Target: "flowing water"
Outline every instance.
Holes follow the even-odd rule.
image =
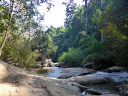
[[[96,73],[92,74],[89,75],[94,76],[98,76],[107,78],[111,79],[115,82],[122,82],[123,83],[128,82],[128,72],[125,71],[117,72],[110,73],[98,71]]]
[[[97,76],[104,77],[111,80],[110,81],[109,83],[101,84],[90,85],[87,87],[91,87],[90,88],[105,94],[121,94],[122,91],[121,90],[118,86],[122,85],[123,84],[128,84],[128,72],[123,71],[119,72],[108,73],[106,72],[97,71],[96,73],[90,74],[87,76]],[[36,72],[48,78],[57,78],[59,76],[68,74],[69,73],[64,73],[62,72],[64,68],[52,67],[47,67],[45,68],[41,69],[43,70],[36,70]],[[83,94],[91,94],[89,93],[88,93],[85,91],[84,90]]]
[[[123,91],[119,86],[122,85],[128,84],[128,72],[125,71],[117,72],[110,73],[97,71],[97,72],[93,74],[89,74],[88,76],[95,76],[104,77],[108,79],[110,79],[111,82],[103,84],[98,84],[87,86],[90,87],[93,89],[105,94],[119,94],[123,96],[128,96],[128,95],[125,95]]]
[[[44,76],[44,77],[51,78],[57,78],[57,77],[65,74],[66,73],[62,73],[62,70],[65,68],[53,67],[44,67],[44,68],[40,70],[40,69],[35,70],[36,72]]]

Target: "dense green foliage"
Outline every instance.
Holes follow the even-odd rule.
[[[40,53],[46,58],[51,58],[54,62],[58,61],[61,62],[61,61],[65,62],[68,66],[72,67],[81,66],[88,62],[94,62],[97,64],[102,64],[115,65],[124,66],[128,67],[128,11],[127,13],[128,5],[128,0],[104,0],[101,2],[103,0],[90,0],[87,7],[86,0],[82,1],[86,3],[82,6],[78,6],[71,1],[70,3],[65,3],[66,7],[67,5],[66,12],[65,26],[56,28],[52,26],[45,31],[43,31],[42,26],[38,24],[32,16],[39,15],[36,9],[36,6],[34,6],[34,1],[31,3],[24,3],[27,5],[22,6],[22,10],[32,10],[26,14],[21,12],[20,15],[15,13],[13,18],[12,18],[10,31],[6,45],[2,53],[2,59],[7,60],[8,58],[18,66],[23,67],[34,67],[36,63],[35,60],[38,56],[38,53]],[[7,26],[9,7],[1,3],[0,6],[0,44],[3,39],[3,34]],[[21,5],[24,4],[22,1]]]
[[[58,61],[62,61],[66,63],[67,65],[67,66],[71,67],[75,67],[79,66],[79,65],[82,60],[82,58],[85,58],[83,56],[85,55],[82,53],[83,52],[77,49],[70,48],[69,47],[68,52],[63,52],[63,54],[59,57]]]
[[[35,60],[38,56],[39,51],[37,50],[32,50],[32,48],[31,39],[34,38],[35,35],[32,34],[38,32],[38,30],[37,29],[41,29],[41,26],[37,23],[38,21],[35,22],[35,19],[32,17],[36,16],[40,17],[38,12],[36,8],[37,5],[39,5],[39,2],[34,0],[31,0],[31,4],[29,0],[10,0],[7,2],[4,0],[0,0],[0,46],[2,46],[2,42],[6,39],[4,37],[6,36],[7,38],[5,42],[5,45],[3,50],[2,51],[2,55],[0,58],[1,59],[13,64],[17,66],[22,67],[29,68],[34,67],[36,66],[36,62]],[[13,15],[11,20],[10,18],[10,22],[9,20],[10,16],[12,10],[13,11]],[[38,18],[38,20],[41,20],[43,18]],[[8,23],[10,23],[10,26],[8,26]],[[6,31],[7,33],[9,34],[5,35]],[[9,32],[7,32],[7,29],[8,29]],[[42,1],[42,3],[44,3],[43,0]],[[13,10],[11,9],[12,7],[13,9]],[[38,28],[36,29],[34,28]],[[42,30],[41,32],[43,32]]]
[[[51,43],[58,47],[56,54],[51,56],[52,59],[55,60],[61,61],[65,62],[68,66],[80,66],[88,62],[95,62],[95,63],[113,65],[113,64],[123,66],[128,66],[128,58],[127,60],[128,54],[127,56],[128,50],[128,33],[128,15],[127,11],[128,7],[128,2],[125,0],[104,0],[104,2],[101,2],[101,0],[91,0],[88,4],[88,8],[87,8],[85,12],[85,6],[78,7],[77,8],[75,4],[67,4],[66,15],[65,28],[63,28],[63,32],[57,28],[48,33],[51,37],[53,42]],[[86,27],[88,27],[88,32],[86,32]],[[86,12],[88,15],[86,18],[85,13]],[[50,30],[54,27],[52,27],[47,30]],[[57,34],[53,34],[57,32],[55,31],[59,32]],[[86,21],[87,18],[87,23]]]
[[[22,38],[16,39],[14,41],[14,37],[12,41],[12,39],[8,39],[7,43],[8,42],[3,51],[3,55],[2,56],[3,60],[7,61],[9,58],[11,62],[15,64],[14,65],[27,68],[35,67],[36,66],[36,62],[35,60],[38,56],[38,51],[32,51],[30,45],[29,46],[28,41]]]

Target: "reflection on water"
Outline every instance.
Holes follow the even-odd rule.
[[[39,74],[44,74],[48,73],[48,70],[46,69],[35,69],[34,71]]]
[[[44,67],[44,68],[36,70],[34,71],[46,77],[57,78],[57,77],[65,74],[66,73],[62,73],[63,68],[53,67]]]

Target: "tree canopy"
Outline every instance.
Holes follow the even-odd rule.
[[[52,26],[46,30],[43,30],[43,26],[33,17],[37,16],[38,20],[44,18],[39,13],[36,7],[43,3],[48,3],[48,9],[53,5],[47,0],[11,0],[8,2],[1,0],[0,7],[0,44],[2,45],[5,36],[7,36],[5,45],[2,49],[2,54],[1,59],[6,60],[8,59],[16,65],[22,67],[34,67],[36,63],[36,58],[41,54],[47,58],[51,58],[55,62],[59,61],[60,62],[65,62],[68,66],[72,67],[81,66],[88,62],[94,62],[97,64],[101,64],[104,66],[109,66],[113,65],[124,66],[128,67],[128,58],[127,60],[128,54],[128,11],[127,13],[128,5],[128,0],[89,0],[91,1],[84,0],[82,1],[86,3],[82,6],[78,6],[72,1],[74,0],[69,0],[69,2],[63,2],[66,7],[66,17],[64,22],[65,26],[56,28]]]

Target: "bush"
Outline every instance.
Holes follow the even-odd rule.
[[[94,61],[92,62],[98,63],[102,60],[103,61],[104,60],[105,61],[111,59],[112,51],[111,53],[110,49],[107,49],[107,43],[105,39],[103,40],[105,41],[99,41],[93,38],[91,39],[90,40],[88,43],[89,44],[87,49],[86,47],[84,50],[85,56],[82,62],[82,64],[85,64],[87,62]]]
[[[32,51],[30,46],[27,40],[23,39],[17,40],[19,39],[15,40],[12,40],[12,42],[9,38],[8,42],[5,47],[2,53],[2,58],[4,61],[8,61],[7,59],[9,58],[12,63],[17,66],[24,68],[29,68],[34,67],[36,66],[36,62],[35,60],[38,56],[38,51],[36,50],[37,51]]]
[[[86,42],[86,46],[84,43],[82,48],[81,46],[81,49],[70,48],[69,47],[68,52],[64,52],[59,58],[58,60],[59,62],[61,61],[66,63],[67,65],[71,67],[82,66],[86,63],[89,62],[101,63],[101,61],[105,63],[106,61],[106,63],[112,61],[111,58],[112,60],[111,55],[112,57],[112,51],[108,48],[107,47],[108,42],[107,39],[105,39],[102,41],[96,40],[96,39],[92,37],[94,36],[90,37],[85,38],[88,40],[84,42]]]
[[[83,54],[82,50],[77,49],[73,48],[69,48],[68,51],[69,52],[65,52],[59,57],[58,61],[60,62],[64,62],[68,65],[67,66],[71,67],[75,67],[80,66],[81,60],[82,62]]]

